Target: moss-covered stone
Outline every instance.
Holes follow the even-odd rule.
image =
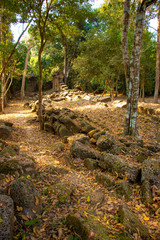
[[[15,205],[17,206],[21,206],[23,209],[23,213],[27,215],[28,213],[32,219],[36,217],[36,213],[41,214],[42,208],[42,201],[38,191],[36,189],[33,183],[30,181],[24,178],[23,180],[16,180],[12,182],[10,189],[10,193]]]
[[[0,153],[0,156],[8,155],[11,156],[15,156],[19,151],[19,147],[16,145],[7,145],[7,147],[6,145]]]
[[[103,159],[99,161],[99,165],[102,169],[107,170],[114,173],[116,172],[120,178],[124,178],[122,177],[127,176],[127,179],[132,182],[136,182],[138,179],[140,171],[139,167],[129,164],[128,164],[122,159],[115,155],[107,153],[108,154],[104,154],[104,158]]]
[[[78,134],[71,136],[67,138],[67,140],[69,144],[69,145],[73,145],[71,144],[75,141],[78,141],[84,144],[88,144],[89,142],[89,137],[87,135],[83,134]]]
[[[105,135],[101,135],[98,139],[96,144],[97,144],[98,149],[103,150],[101,151],[106,151],[112,148],[112,147],[115,143],[115,141],[113,137],[114,136],[110,136],[112,135],[106,133]]]
[[[54,185],[54,188],[57,193],[57,198],[59,203],[63,204],[67,204],[71,202],[71,195],[72,195],[74,191],[74,187],[70,185],[70,187],[68,184],[62,183],[58,183]]]
[[[131,196],[131,192],[129,183],[124,181],[123,181],[119,183],[118,182],[116,189],[117,193],[123,196],[125,196],[126,200],[128,200],[129,201]]]
[[[121,205],[118,212],[120,222],[124,225],[126,230],[131,233],[133,234],[139,232],[142,238],[142,239],[147,240],[151,239],[150,238],[150,236],[148,230],[141,222],[133,212],[129,210],[127,206],[125,205]]]
[[[49,122],[45,122],[44,125],[44,130],[48,132],[54,133],[54,130],[52,124]]]
[[[4,195],[0,195],[0,228],[0,239],[5,240],[12,240],[13,238],[13,234],[14,216],[14,209],[13,200],[8,196]]]
[[[87,218],[84,213],[85,212],[80,212],[80,213],[68,215],[66,219],[68,226],[73,228],[76,233],[84,240],[92,240],[90,239],[97,240],[110,240],[109,233],[109,229],[108,229],[102,224],[97,220],[96,216],[88,214]]]
[[[86,169],[93,170],[94,170],[98,168],[98,164],[97,160],[89,158],[88,158],[84,160],[84,165],[88,168]]]
[[[7,174],[11,174],[15,172],[19,169],[19,166],[18,161],[17,161],[14,159],[4,159],[4,161],[0,161],[0,173]]]
[[[52,144],[51,149],[53,151],[60,152],[64,150],[65,148],[65,147],[64,143],[60,142],[55,142],[57,143]]]
[[[70,148],[71,154],[75,157],[79,157],[81,159],[90,158],[95,159],[99,159],[100,157],[100,153],[96,151],[90,147],[81,143],[77,141],[74,141],[71,146]]]
[[[98,174],[97,172],[96,179],[96,180],[104,186],[107,187],[113,186],[115,183],[115,182],[114,178],[107,174],[100,172]]]
[[[143,198],[144,202],[147,203],[151,204],[152,202],[152,195],[151,186],[154,185],[158,188],[156,189],[160,189],[160,180],[159,182],[160,176],[160,161],[157,159],[148,159],[144,161],[142,165],[141,176],[141,183]]]

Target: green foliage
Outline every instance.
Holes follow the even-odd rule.
[[[26,226],[30,226],[35,225],[38,221],[38,219],[36,218],[32,220],[30,220],[26,222],[25,223]]]

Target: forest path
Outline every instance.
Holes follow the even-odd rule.
[[[24,222],[23,231],[24,233],[26,230],[26,239],[37,239],[41,240],[58,239],[72,239],[72,235],[74,235],[64,224],[64,219],[69,213],[77,211],[81,209],[89,210],[94,210],[94,212],[100,212],[105,216],[104,221],[109,218],[113,223],[113,230],[117,222],[114,216],[121,201],[112,196],[107,189],[102,186],[97,184],[95,180],[95,176],[89,171],[86,169],[81,161],[72,159],[74,166],[72,169],[66,160],[69,155],[69,148],[68,144],[64,143],[61,138],[48,132],[40,131],[38,122],[30,122],[36,115],[36,113],[32,113],[30,109],[24,107],[24,101],[12,100],[5,109],[5,114],[0,114],[0,120],[9,121],[13,123],[13,128],[12,137],[6,142],[17,144],[20,148],[20,152],[34,158],[36,166],[36,172],[35,176],[31,177],[31,181],[34,182],[42,197],[44,207],[44,211],[41,217],[41,223],[39,223],[38,231],[32,228],[26,227]],[[90,207],[89,200],[87,201],[89,194],[98,191],[103,192],[103,196],[107,196],[106,200],[103,204],[103,211],[97,201],[97,206],[91,205]],[[58,191],[53,187],[57,184],[63,186],[62,193],[66,199],[66,204],[58,204]],[[57,148],[53,147],[56,144],[60,144],[64,145],[64,149]],[[74,188],[74,196],[70,199],[70,194]],[[19,224],[15,228],[20,229]],[[56,221],[55,228],[52,227]],[[118,205],[114,204],[118,202]],[[28,233],[30,237],[27,237]],[[111,229],[111,234],[113,233]],[[66,192],[68,192],[66,196]]]
[[[35,161],[36,171],[34,176],[29,177],[41,194],[43,203],[44,210],[42,216],[39,216],[39,223],[34,227],[25,225],[25,221],[21,220],[21,222],[16,221],[15,228],[15,232],[19,234],[17,239],[36,240],[61,240],[80,239],[65,225],[65,217],[69,214],[73,212],[83,211],[88,217],[91,211],[98,215],[97,222],[101,222],[105,226],[109,228],[111,239],[117,239],[124,231],[124,226],[117,222],[117,213],[120,205],[125,203],[134,210],[139,218],[150,230],[153,233],[157,227],[157,219],[150,215],[149,210],[140,202],[140,188],[137,184],[132,186],[132,196],[130,201],[127,203],[123,196],[117,195],[114,188],[104,187],[96,182],[96,172],[92,172],[86,169],[83,162],[77,158],[73,159],[70,156],[69,145],[59,137],[50,133],[39,130],[39,123],[31,120],[36,117],[36,113],[32,113],[30,109],[24,107],[24,101],[12,100],[5,109],[5,114],[0,114],[0,120],[5,120],[13,123],[13,128],[12,137],[6,142],[18,144],[20,148],[20,152],[33,157]],[[99,127],[107,126],[109,132],[115,136],[122,130],[124,115],[124,111],[121,107],[112,109],[103,107],[101,108],[87,105],[87,106],[76,103],[65,103],[54,104],[64,107],[70,107],[71,109],[78,110],[84,114],[87,114],[94,124]],[[150,116],[139,115],[139,123],[141,123],[141,134],[146,140],[157,139],[158,127],[157,123],[150,120]],[[67,201],[61,204],[59,200],[60,193]],[[102,205],[100,202],[103,199],[96,199],[99,195],[104,197]],[[97,201],[96,204],[92,204],[92,193],[93,195],[93,200]],[[159,234],[155,232],[155,240]],[[134,239],[139,239],[137,234]],[[70,163],[72,161],[74,168]],[[143,219],[151,219],[149,221]],[[113,127],[112,122],[114,123],[114,129]],[[67,160],[69,156],[69,162]]]

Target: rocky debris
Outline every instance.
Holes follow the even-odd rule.
[[[12,128],[9,126],[8,126],[4,123],[0,123],[0,138],[2,139],[6,139],[10,137],[11,135]]]
[[[92,130],[94,129],[94,127],[84,119],[83,115],[80,115],[80,113],[78,117],[78,113],[66,108],[59,109],[55,109],[50,107],[48,108],[46,108],[43,112],[44,130],[55,133],[56,134],[62,137],[67,137],[71,136],[75,134],[82,133],[87,133]]]
[[[31,157],[27,155],[21,154],[20,154],[19,158],[17,158],[18,163],[19,167],[17,168],[18,172],[19,170],[21,174],[26,175],[34,175],[35,173],[35,160]]]
[[[131,191],[129,183],[125,181],[121,181],[121,182],[117,184],[116,189],[117,193],[123,196],[125,196],[125,198],[128,202],[130,199],[131,195]]]
[[[126,230],[132,234],[137,233],[137,230],[140,235],[141,235],[142,239],[147,240],[151,239],[147,228],[144,226],[134,213],[130,210],[129,209],[126,205],[123,205],[119,207],[119,209],[118,213],[120,222],[124,225]]]
[[[88,136],[91,138],[93,138],[94,134],[98,132],[100,132],[100,130],[96,129],[94,129],[92,130],[88,133]]]
[[[93,138],[97,141],[99,137],[100,138],[103,134],[104,135],[107,133],[104,131],[99,131],[99,130],[95,132],[92,137]]]
[[[78,134],[71,136],[67,138],[67,143],[68,141],[69,145],[73,145],[71,144],[75,141],[78,141],[82,143],[83,144],[89,144],[89,137],[87,135],[83,134]]]
[[[157,192],[160,191],[160,160],[154,159],[146,159],[142,164],[141,176],[141,180],[142,186],[141,184],[143,196],[145,203],[147,203],[151,204],[152,202],[152,196],[153,194],[151,189],[153,185],[157,190]]]
[[[104,134],[106,135],[101,135],[98,139],[96,143],[97,146],[99,150],[106,151],[111,149],[115,143],[115,140],[113,136],[107,133]]]
[[[6,158],[2,158],[1,160],[0,158],[0,173],[7,174],[11,174],[19,170],[19,165],[17,160],[9,158],[10,159]]]
[[[47,122],[45,122],[44,125],[44,130],[48,132],[54,133],[54,129],[51,123]]]
[[[93,213],[91,217],[90,214],[87,216],[85,216],[84,212],[78,212],[74,214],[69,214],[66,219],[68,226],[74,230],[83,240],[92,240],[90,239],[97,240],[110,240],[109,233],[109,229],[108,229],[101,223],[97,220],[95,215]]]
[[[98,174],[97,172],[96,179],[96,180],[104,186],[106,187],[110,187],[114,185],[115,183],[115,179],[108,174],[100,172]]]
[[[96,100],[99,102],[101,102],[106,103],[111,101],[111,98],[109,97],[101,97]]]
[[[32,182],[26,179],[23,180],[17,180],[13,181],[10,187],[10,194],[12,199],[13,199],[15,206],[18,206],[23,208],[23,213],[24,215],[28,215],[32,218],[36,218],[36,214],[41,214],[42,208],[42,201],[38,192]]]
[[[93,192],[89,192],[87,195],[87,200],[88,204],[89,202],[93,205],[97,205],[98,204],[99,205],[103,203],[105,198],[105,196],[103,192],[99,190],[97,190]]]
[[[95,159],[88,158],[84,160],[84,165],[88,168],[86,169],[93,170],[94,170],[98,168],[98,161]]]
[[[146,146],[143,146],[150,151],[154,153],[156,153],[160,151],[160,148],[156,145],[158,144],[149,143],[151,144],[147,144]]]
[[[14,155],[19,154],[19,146],[15,144],[10,144],[10,145],[2,141],[0,141],[0,156],[8,155],[9,156],[16,156]]]
[[[0,195],[0,239],[3,240],[12,240],[13,238],[12,231],[13,233],[14,217],[14,210],[13,199],[12,201],[11,197],[4,195]]]
[[[102,158],[99,162],[99,165],[102,169],[107,170],[114,173],[116,172],[120,178],[123,178],[125,175],[129,181],[133,182],[137,182],[139,175],[140,171],[138,167],[134,166],[135,165],[128,164],[121,159],[117,156],[109,153],[105,153],[107,154],[104,154],[103,159]]]
[[[82,160],[86,158],[99,159],[100,159],[101,156],[100,153],[95,150],[89,146],[85,145],[78,141],[74,141],[71,146],[70,149],[70,151],[74,158],[75,157],[82,159]]]
[[[0,160],[0,173],[7,174],[12,174],[16,172],[19,172],[21,174],[27,174],[34,175],[35,169],[35,165],[34,161],[30,158],[26,156],[27,157],[18,156],[20,157],[11,158],[7,158],[5,157]]]
[[[79,127],[69,116],[61,115],[60,115],[58,119],[60,122],[64,124],[67,129],[69,129],[69,132],[70,130],[73,134],[78,133],[80,132],[80,128]]]
[[[80,119],[81,132],[84,133],[88,133],[93,130],[94,130],[94,127],[92,126],[87,122],[83,119],[81,121]]]
[[[26,155],[21,154],[19,151],[19,146],[15,145],[17,144],[12,144],[10,145],[5,142],[1,140],[0,143],[0,173],[5,174],[12,174],[16,172],[17,172],[21,174],[34,174],[35,166],[35,164],[34,159]]]
[[[55,152],[60,152],[64,151],[65,147],[64,143],[60,142],[56,142],[51,146],[51,150]]]
[[[54,132],[58,135],[62,137],[66,137],[71,136],[73,135],[71,131],[69,131],[65,125],[60,123],[60,121],[59,123],[58,121],[54,123],[53,126]]]
[[[54,185],[55,192],[57,196],[58,203],[63,204],[67,204],[71,202],[71,198],[75,190],[73,186],[66,184],[58,183]]]
[[[142,106],[138,106],[138,110],[141,114],[142,113],[153,115],[160,115],[160,110],[158,109],[159,110],[151,108]]]

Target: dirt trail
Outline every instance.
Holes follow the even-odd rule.
[[[80,209],[90,210],[101,215],[101,219],[97,220],[109,227],[110,231],[111,239],[115,239],[114,236],[120,234],[124,231],[124,227],[121,224],[117,223],[117,213],[119,206],[125,202],[124,198],[116,195],[114,190],[106,188],[98,184],[95,180],[95,172],[92,173],[85,168],[83,162],[77,159],[71,159],[74,165],[74,169],[67,163],[66,158],[69,153],[69,148],[68,144],[64,143],[61,138],[50,133],[40,131],[38,122],[31,123],[27,121],[30,120],[37,115],[30,110],[23,107],[24,102],[18,101],[11,101],[5,110],[5,114],[0,115],[0,120],[12,121],[14,129],[12,136],[9,142],[18,144],[21,152],[27,154],[35,159],[36,167],[36,175],[30,179],[35,183],[35,184],[42,196],[44,211],[37,226],[34,227],[26,226],[24,221],[20,222],[16,221],[15,232],[17,239],[24,239],[33,240],[37,239],[42,240],[67,239],[80,239],[71,237],[76,235],[66,227],[64,219],[69,213],[78,211]],[[139,195],[140,193],[140,188],[133,186],[132,189],[134,193],[132,199],[127,204],[135,210],[140,206],[139,210],[136,210],[137,215],[149,229],[154,226],[150,222],[143,220],[143,214],[149,216],[149,210],[141,203]],[[59,204],[57,199],[58,194],[54,187],[58,183],[71,189],[74,188],[74,192],[70,200],[65,204]],[[104,195],[104,200],[103,204],[99,204],[93,205],[89,203],[88,197],[92,191],[92,193],[100,190]],[[56,142],[63,144],[64,148],[52,149]],[[104,111],[102,108],[102,112],[104,115]]]

